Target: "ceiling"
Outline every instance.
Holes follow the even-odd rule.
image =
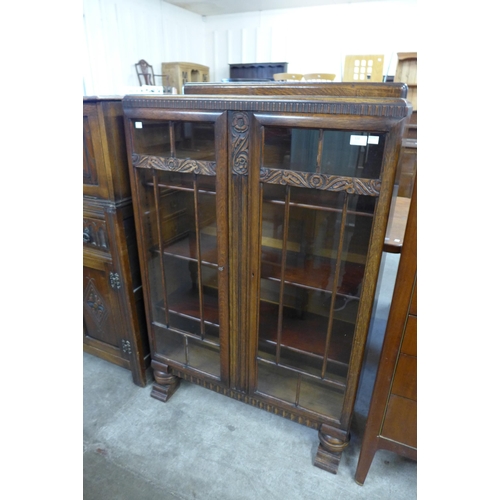
[[[249,1],[241,0],[200,0],[196,1],[188,0],[163,0],[169,3],[203,16],[218,15],[247,12],[290,8],[315,6],[357,2],[376,1],[374,0],[253,0]]]

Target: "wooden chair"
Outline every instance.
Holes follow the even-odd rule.
[[[147,85],[151,85],[156,86],[155,80],[155,76],[159,76],[161,77],[166,76],[168,80],[168,75],[154,74],[153,67],[149,64],[143,59],[136,63],[135,66],[136,70],[139,81],[140,86]],[[159,84],[162,85],[162,83]]]
[[[303,76],[302,74],[290,73],[277,73],[273,75],[274,80],[277,81],[298,81],[302,80]]]
[[[335,74],[317,73],[313,73],[309,74],[304,74],[303,77],[305,81],[334,81],[336,76]]]

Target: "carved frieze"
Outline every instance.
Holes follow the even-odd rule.
[[[253,112],[262,112],[324,114],[370,116],[400,119],[406,117],[410,109],[407,102],[403,99],[395,98],[387,98],[384,103],[379,99],[349,97],[315,98],[304,99],[299,96],[295,98],[278,98],[268,99],[260,97],[240,98],[236,99],[227,97],[222,99],[214,97],[202,98],[189,95],[184,95],[181,99],[177,97],[171,98],[163,96],[157,98],[150,96],[146,98],[126,96],[123,101],[124,110],[135,108],[156,108],[188,111],[193,110],[210,110],[217,111],[232,110],[237,111],[243,109]]]
[[[372,196],[379,196],[381,184],[379,179],[367,179],[352,177],[348,177],[329,175],[318,173],[312,173],[277,169],[261,168],[260,173],[260,180],[264,183],[286,185],[332,191],[345,191],[350,194],[356,194]]]
[[[289,411],[282,409],[275,405],[270,403],[232,389],[224,387],[198,377],[183,372],[172,367],[172,374],[189,382],[199,385],[216,392],[251,405],[293,421],[311,428],[319,430],[322,425],[320,421],[317,421],[311,418],[306,418]]]
[[[201,161],[189,159],[182,159],[171,157],[164,157],[148,155],[132,154],[132,162],[135,167],[168,171],[186,173],[193,173],[201,175],[214,176],[216,175],[216,162],[210,161]]]

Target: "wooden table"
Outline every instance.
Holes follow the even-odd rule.
[[[391,207],[383,250],[389,253],[394,253],[398,254],[401,253],[408,216],[411,198],[397,197],[395,201]]]

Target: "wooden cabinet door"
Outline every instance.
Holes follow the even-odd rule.
[[[91,255],[84,255],[83,278],[83,308],[84,330],[84,348],[90,352],[98,350],[101,356],[122,366],[128,366],[129,362],[128,355],[130,344],[124,336],[124,330],[123,320],[120,310],[119,298],[120,278],[110,262]]]
[[[227,188],[226,114],[218,112],[183,112],[157,112],[153,120],[142,116],[129,122],[131,140],[136,217],[143,281],[145,288],[153,361],[162,364],[162,369],[176,370],[226,385],[228,381],[228,317]]]
[[[83,194],[89,196],[94,196],[100,198],[108,198],[108,184],[105,154],[106,145],[102,141],[106,141],[103,120],[98,104],[94,103],[83,103]]]
[[[376,227],[378,200],[386,134],[350,128],[348,124],[320,118],[282,117],[256,114],[251,117],[253,137],[260,141],[253,151],[260,151],[259,159],[250,166],[251,245],[250,254],[252,260],[250,275],[260,277],[251,281],[251,309],[249,387],[254,394],[276,401],[292,412],[347,426],[354,401],[354,387],[359,373],[356,363],[361,363],[363,345],[367,332],[370,317],[364,313],[371,308],[382,241],[378,241],[373,252],[371,235],[382,232]]]

